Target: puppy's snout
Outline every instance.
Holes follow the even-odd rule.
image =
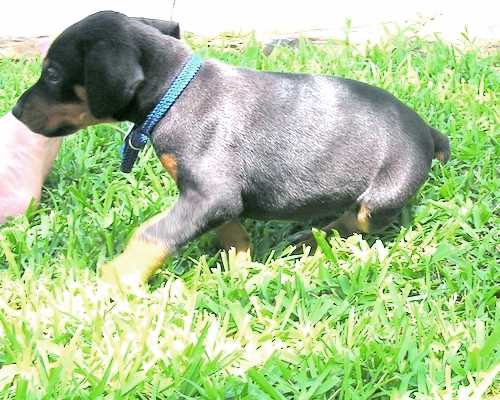
[[[47,122],[47,112],[46,114],[47,107],[44,102],[42,102],[39,96],[33,96],[31,90],[29,90],[20,97],[11,111],[15,118],[27,126],[31,131],[39,133],[43,131]]]
[[[23,112],[23,107],[20,101],[18,101],[12,110],[12,114],[18,119],[21,120]]]

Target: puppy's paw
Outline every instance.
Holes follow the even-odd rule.
[[[142,291],[149,279],[162,264],[168,253],[164,248],[156,244],[136,239],[132,239],[127,246],[123,253],[108,263],[104,264],[101,268],[101,279],[110,286],[117,288],[122,292],[127,293],[135,293],[137,290]]]
[[[237,251],[233,248],[229,251],[231,252],[229,253],[234,252],[234,261],[240,265],[244,265],[248,264],[252,262],[251,252],[250,249]]]
[[[134,293],[138,291],[140,292],[144,291],[145,283],[140,274],[132,271],[120,262],[120,256],[118,258],[101,266],[100,271],[101,280],[108,286],[115,290],[117,290],[122,293]]]

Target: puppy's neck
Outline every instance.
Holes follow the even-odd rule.
[[[140,85],[137,90],[135,98],[119,117],[120,120],[127,120],[139,124],[143,122],[146,117],[160,100],[183,66],[192,55],[191,49],[178,40],[165,36],[160,39],[150,41],[142,47],[143,55],[141,62],[144,72],[145,79]]]

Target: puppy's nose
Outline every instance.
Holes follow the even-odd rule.
[[[12,114],[18,119],[22,119],[21,118],[23,112],[23,108],[20,104],[18,101],[12,110]]]

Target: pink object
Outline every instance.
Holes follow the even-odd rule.
[[[4,222],[7,217],[24,213],[32,200],[40,201],[42,185],[56,156],[61,143],[61,138],[47,138],[32,132],[9,112],[0,119],[0,223]],[[44,40],[39,45],[40,50],[43,55],[49,46],[49,40]]]
[[[21,214],[26,210],[32,200],[40,201],[41,188],[55,158],[61,142],[59,138],[47,138],[32,132],[12,115],[10,112],[0,119],[0,223],[4,222],[6,217]]]

